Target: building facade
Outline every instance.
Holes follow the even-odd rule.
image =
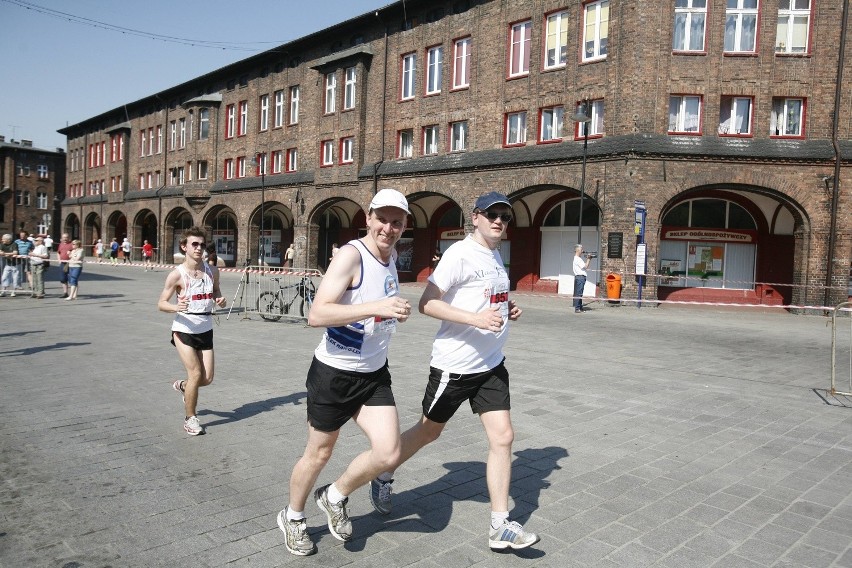
[[[61,222],[60,203],[64,197],[65,179],[65,154],[63,149],[49,150],[33,147],[32,141],[11,139],[7,141],[5,136],[0,135],[0,234],[12,234],[16,239],[20,230],[33,234],[52,235],[57,240]]]
[[[366,206],[375,190],[391,186],[406,194],[413,210],[399,247],[401,279],[427,278],[433,253],[463,236],[477,194],[498,189],[512,199],[514,215],[502,252],[515,289],[556,291],[570,269],[576,241],[598,253],[590,281],[620,274],[624,297],[813,305],[845,299],[852,242],[852,217],[845,187],[852,159],[852,91],[840,87],[852,77],[852,57],[845,41],[849,0],[677,0],[673,2],[498,0],[411,1],[392,4],[62,129],[67,138],[67,196],[63,202],[62,226],[88,243],[99,237],[155,242],[162,261],[173,262],[181,230],[194,224],[205,227],[228,265],[277,264],[290,242],[297,246],[296,266],[326,267],[332,245],[361,235]]]

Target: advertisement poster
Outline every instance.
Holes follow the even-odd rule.
[[[271,265],[281,265],[281,256],[282,252],[281,243],[281,230],[265,230],[263,233],[262,243],[265,263]]]
[[[212,235],[213,241],[216,245],[217,256],[227,262],[233,262],[235,259],[236,250],[235,239],[235,230],[213,230]]]
[[[691,244],[688,250],[687,268],[689,276],[696,276],[704,278],[711,276],[717,277],[722,275],[722,271],[724,252],[724,246],[720,246]]]
[[[413,238],[400,238],[396,245],[396,249],[398,254],[396,265],[398,272],[407,272],[411,271],[414,250],[413,243]]]

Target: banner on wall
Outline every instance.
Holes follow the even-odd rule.
[[[662,235],[662,239],[679,240],[725,241],[730,242],[751,243],[755,241],[753,233],[744,232],[738,232],[727,230],[699,229],[664,229]]]
[[[265,262],[268,264],[277,265],[281,265],[281,256],[282,252],[281,241],[281,230],[265,230],[263,232],[262,243]]]
[[[213,230],[212,237],[216,247],[217,256],[224,261],[234,261],[236,253],[235,234],[235,230]]]

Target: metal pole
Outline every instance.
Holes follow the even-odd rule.
[[[583,153],[581,173],[580,194],[580,206],[578,228],[578,236],[577,243],[582,244],[582,233],[583,213],[584,203],[586,166],[587,156],[588,127],[588,123],[584,123],[584,138]]]
[[[261,246],[260,257],[260,264],[262,268],[265,264],[265,244],[264,240],[265,220],[264,221],[265,212],[265,153],[261,155],[260,167],[261,169],[262,186],[261,207],[260,212],[261,216],[260,225],[260,242]]]

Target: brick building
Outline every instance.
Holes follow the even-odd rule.
[[[276,265],[290,242],[297,244],[296,266],[326,267],[332,244],[356,237],[364,226],[364,206],[377,188],[395,187],[407,195],[412,207],[410,227],[399,244],[401,278],[425,279],[433,252],[462,237],[476,195],[495,188],[511,197],[515,216],[502,249],[515,288],[554,291],[571,271],[572,247],[580,238],[587,250],[599,250],[591,281],[612,273],[621,275],[625,295],[651,298],[710,299],[754,303],[819,304],[845,298],[852,238],[852,214],[843,182],[849,180],[852,151],[852,91],[838,87],[852,76],[852,52],[845,41],[848,3],[813,0],[679,0],[672,2],[485,0],[411,1],[394,3],[60,130],[67,138],[68,179],[62,226],[89,242],[100,236],[155,242],[164,261],[172,261],[181,229],[196,223],[207,228],[227,264],[258,263],[262,224],[265,262]]]
[[[5,136],[0,135],[0,233],[17,235],[21,230],[36,234],[52,234],[56,239],[61,220],[59,205],[64,196],[65,180],[65,154],[63,149],[49,150],[33,147],[32,141],[11,139],[7,141]]]

